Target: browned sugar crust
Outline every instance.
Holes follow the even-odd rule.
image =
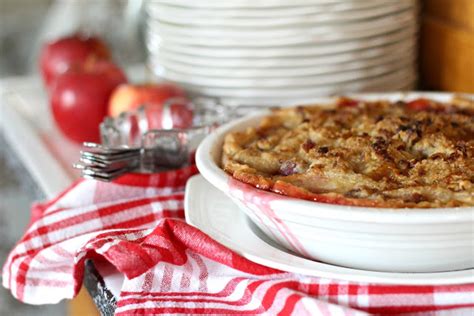
[[[323,202],[361,206],[425,208],[474,206],[474,107],[471,101],[461,100],[444,105],[430,100],[422,99],[407,103],[382,101],[366,102],[341,98],[336,104],[301,106],[276,110],[270,115],[262,119],[259,126],[226,135],[223,147],[222,168],[235,178],[258,188],[294,197]]]

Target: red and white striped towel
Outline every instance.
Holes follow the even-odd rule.
[[[160,313],[203,314],[292,314],[353,315],[373,313],[429,312],[462,310],[467,313],[474,312],[474,284],[450,286],[404,286],[360,284],[310,277],[279,271],[250,262],[214,241],[203,233],[185,223],[183,206],[184,186],[189,176],[196,173],[194,166],[177,171],[151,175],[129,174],[110,184],[88,180],[80,180],[51,202],[33,206],[31,224],[23,237],[11,252],[3,269],[3,285],[11,290],[12,294],[21,301],[33,304],[55,303],[66,298],[73,298],[80,290],[84,269],[84,259],[103,257],[126,276],[117,305],[116,314],[156,314]]]

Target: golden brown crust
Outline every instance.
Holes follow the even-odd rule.
[[[391,103],[386,101],[366,102],[341,98],[335,105],[323,106],[318,105],[287,108],[274,111],[272,115],[264,118],[258,127],[226,135],[223,147],[222,167],[235,178],[259,188],[294,197],[330,203],[366,206],[391,207],[445,207],[474,206],[474,106],[472,101],[459,100],[450,104],[442,104],[421,98],[408,103],[403,102]]]

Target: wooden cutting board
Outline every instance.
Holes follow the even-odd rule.
[[[425,14],[430,16],[437,17],[454,25],[461,28],[469,29],[474,31],[474,0],[424,0],[423,3],[423,7]]]
[[[422,19],[420,47],[420,58],[421,83],[422,89],[439,90],[474,93],[474,0],[425,0]]]

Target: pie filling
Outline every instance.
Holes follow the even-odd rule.
[[[428,208],[474,206],[474,105],[472,101],[458,98],[447,104],[425,99],[418,99],[410,102],[364,101],[342,98],[334,104],[301,106],[276,110],[261,120],[259,126],[226,135],[223,147],[222,168],[236,179],[260,189],[271,191],[287,196],[328,203],[362,206],[406,208]]]

